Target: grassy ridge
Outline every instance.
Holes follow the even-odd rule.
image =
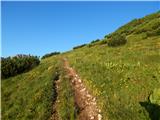
[[[40,65],[27,73],[22,74],[14,77],[3,80],[2,81],[2,119],[4,120],[13,119],[11,120],[26,119],[31,119],[44,120],[48,119],[51,115],[52,105],[53,99],[55,92],[53,86],[53,79],[55,75],[56,72],[57,60],[54,56],[41,62]]]
[[[134,34],[139,34],[143,33],[146,39],[149,36],[154,36],[158,34],[160,35],[160,11],[157,12],[152,14],[151,14],[139,19],[135,19],[128,23],[124,25],[111,34],[105,36],[105,37],[109,37],[108,38],[118,33],[121,34],[127,35]]]

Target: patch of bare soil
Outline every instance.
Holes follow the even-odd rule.
[[[73,89],[75,102],[76,106],[78,106],[79,110],[78,116],[78,120],[102,120],[101,110],[97,107],[96,98],[93,96],[92,96],[83,83],[83,82],[80,78],[76,73],[74,69],[70,67],[68,62],[66,58],[62,59],[64,60],[64,67],[68,72],[68,74],[71,78],[71,84]]]

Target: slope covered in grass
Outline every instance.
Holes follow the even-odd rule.
[[[117,33],[126,35],[135,34],[143,34],[144,37],[154,36],[158,34],[160,34],[160,11],[157,12],[149,15],[148,15],[142,18],[132,20],[132,21],[124,25],[114,32],[110,34],[105,36],[107,39],[107,37],[111,37],[113,35],[117,34]]]
[[[134,34],[134,30],[142,28],[137,26],[134,27],[127,24],[127,28],[132,27],[133,33],[126,35],[127,41],[126,45],[118,47],[108,47],[106,44],[102,45],[98,45],[90,47],[86,46],[82,48],[74,50],[72,52],[65,54],[68,58],[70,63],[77,71],[80,76],[81,76],[85,83],[96,97],[102,110],[104,120],[108,118],[110,120],[145,120],[150,119],[154,116],[154,112],[149,112],[151,107],[147,105],[141,104],[142,103],[148,102],[148,98],[155,88],[160,88],[160,36],[158,33],[153,36],[149,36],[144,38],[144,36],[148,31],[137,34]],[[159,16],[159,12],[141,19],[148,23],[139,25],[145,27],[149,24],[152,24],[153,21],[158,21],[152,25],[156,24],[160,27],[158,19],[160,19],[159,17],[151,17],[154,16]],[[121,27],[117,32],[122,30]],[[126,30],[124,25],[123,29]],[[156,108],[151,110],[155,111]],[[111,34],[114,35],[115,33]]]
[[[74,50],[55,56],[46,58],[41,61],[40,65],[28,72],[6,79],[2,80],[2,119],[6,120],[11,119],[15,120],[24,119],[34,119],[41,120],[50,119],[52,112],[53,104],[52,104],[56,97],[55,87],[53,83],[57,78],[57,73],[59,73],[61,81],[59,92],[57,110],[60,118],[65,120],[65,118],[75,119],[75,113],[74,98],[68,79],[64,70],[62,69],[63,63],[58,61],[63,57],[67,58],[71,66],[74,68],[90,91],[94,95],[102,112],[103,120],[142,120],[157,119],[159,117],[160,106],[159,108],[160,70],[160,29],[160,12],[156,13],[137,20],[135,20],[123,26],[111,34],[106,36],[103,40],[94,42],[88,45],[79,46]],[[127,40],[127,43],[116,47],[111,47],[107,46],[107,40],[116,34],[123,34]],[[69,109],[71,113],[67,113]],[[156,113],[152,111],[157,111]]]
[[[23,120],[32,119],[43,120],[47,119],[51,116],[52,106],[53,101],[55,96],[55,91],[53,87],[53,81],[56,76],[57,66],[58,66],[57,59],[54,57],[41,61],[40,65],[29,72],[18,75],[17,76],[2,80],[2,119],[5,120],[20,120],[25,119]]]

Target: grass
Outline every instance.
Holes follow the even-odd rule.
[[[74,105],[74,101],[73,94],[69,81],[69,76],[67,76],[67,72],[63,69],[63,63],[61,62],[59,57],[55,56],[56,57],[45,58],[47,59],[42,60],[39,66],[32,70],[26,73],[17,76],[2,80],[2,119],[6,120],[10,119],[17,120],[25,119],[24,120],[28,119],[41,120],[46,120],[50,119],[52,113],[53,103],[56,99],[57,95],[56,96],[56,91],[54,81],[58,79],[58,76],[60,76],[59,79],[61,79],[60,88],[58,96],[58,101],[59,101],[57,109],[60,120],[75,120],[76,114],[76,110]]]
[[[82,78],[90,90],[97,98],[98,102],[101,107],[104,119],[108,118],[112,120],[145,120],[149,119],[149,114],[145,108],[140,105],[140,102],[147,101],[150,94],[155,88],[159,88],[160,84],[160,65],[159,61],[160,57],[160,45],[159,47],[160,40],[160,36],[152,37],[143,40],[143,34],[138,35],[132,35],[128,36],[128,43],[123,46],[114,48],[105,46],[94,46],[90,48],[86,47],[76,50],[71,53],[67,53],[66,55],[68,58],[71,65],[75,68]]]
[[[58,101],[57,109],[60,120],[72,120],[76,119],[76,111],[72,89],[69,83],[69,76],[67,76],[67,72],[63,69],[63,63],[59,61],[59,57],[67,57],[71,66],[75,69],[85,84],[93,95],[96,96],[98,104],[102,111],[103,120],[109,119],[110,120],[147,120],[160,118],[159,113],[160,108],[159,105],[160,73],[160,34],[157,32],[147,37],[146,30],[151,32],[155,29],[150,29],[150,27],[154,27],[156,22],[156,29],[158,32],[159,20],[159,12],[138,20],[135,20],[121,27],[116,33],[126,33],[127,42],[125,45],[117,47],[109,47],[106,45],[107,41],[107,37],[103,41],[99,41],[91,45],[87,45],[59,55],[47,58],[41,61],[40,65],[28,72],[3,80],[2,81],[2,119],[6,120],[10,119],[17,120],[22,119],[46,120],[51,117],[52,110],[52,106],[56,96],[54,82],[57,78],[57,71],[60,76],[60,87],[58,97]],[[156,113],[152,112],[156,110]]]
[[[21,74],[17,76],[2,80],[2,101],[1,99],[2,107],[2,119],[5,120],[11,119],[12,120],[25,120],[29,119],[40,120],[47,120],[51,115],[53,99],[55,92],[54,88],[53,87],[53,79],[55,75],[57,66],[57,61],[55,57],[53,57],[42,61],[39,66],[30,71],[26,73]]]
[[[76,118],[76,114],[74,102],[74,97],[73,93],[72,88],[69,81],[70,79],[71,78],[67,75],[67,71],[65,71],[61,66],[61,72],[60,81],[58,93],[59,93],[58,96],[58,102],[59,100],[57,109],[59,116],[60,120],[75,120]]]

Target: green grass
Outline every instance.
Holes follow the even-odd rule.
[[[1,100],[2,106],[2,119],[5,120],[28,120],[32,119],[37,120],[47,120],[51,115],[53,99],[55,92],[54,88],[53,87],[53,79],[55,75],[56,70],[57,62],[56,58],[53,57],[42,61],[39,66],[30,71],[29,72],[18,75],[17,76],[2,80],[2,102]]]
[[[98,104],[102,111],[103,120],[109,119],[110,120],[147,120],[160,118],[159,114],[160,112],[159,102],[160,76],[160,34],[156,31],[159,31],[159,20],[160,14],[156,13],[137,20],[133,21],[123,26],[115,32],[120,33],[125,33],[128,42],[125,45],[117,47],[108,47],[106,43],[106,37],[103,41],[99,41],[91,45],[87,45],[81,48],[66,52],[57,56],[50,57],[42,60],[39,66],[28,72],[3,80],[2,81],[2,119],[7,120],[9,119],[14,120],[28,120],[32,119],[37,120],[46,120],[51,117],[52,109],[52,104],[55,99],[55,89],[53,84],[58,72],[60,75],[60,87],[58,97],[59,103],[58,101],[57,109],[60,120],[65,120],[69,119],[72,120],[76,119],[76,109],[74,105],[74,101],[73,94],[66,71],[63,68],[63,63],[59,61],[59,56],[67,57],[71,66],[75,69],[93,95],[96,96]],[[146,36],[148,31],[149,31],[150,36]],[[152,112],[156,110],[156,114]]]
[[[140,105],[140,102],[148,101],[148,98],[150,94],[155,88],[159,88],[160,84],[160,62],[159,64],[160,56],[160,36],[152,37],[143,40],[143,34],[138,35],[131,35],[127,37],[128,41],[126,45],[119,47],[114,48],[105,46],[95,46],[90,48],[86,47],[76,50],[70,53],[66,53],[66,57],[67,56],[71,65],[75,68],[91,91],[97,98],[99,104],[102,110],[103,118],[105,119],[109,118],[111,120],[145,120],[149,119],[149,114],[145,108]]]
[[[61,66],[61,73],[60,80],[58,96],[58,105],[57,109],[60,120],[75,120],[76,118],[75,119],[76,115],[75,117],[76,109],[74,103],[75,103],[74,101],[74,97],[73,93],[72,88],[69,81],[70,79],[71,78],[67,75],[67,71],[65,71]]]

